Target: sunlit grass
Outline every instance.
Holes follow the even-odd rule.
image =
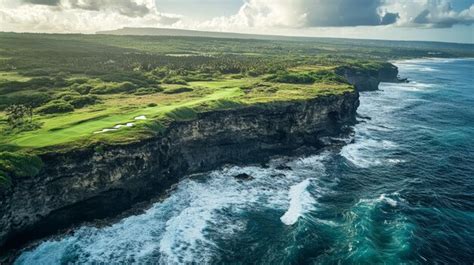
[[[27,77],[23,76],[16,72],[10,72],[0,71],[0,83],[8,81],[26,81],[30,79],[31,78]],[[0,60],[2,59],[1,57]]]
[[[124,142],[136,140],[147,136],[147,126],[152,123],[164,124],[173,120],[191,120],[196,118],[199,112],[224,110],[244,107],[248,105],[255,104],[309,99],[323,95],[344,93],[353,89],[350,85],[342,84],[325,84],[321,83],[309,84],[286,84],[266,82],[261,79],[264,77],[254,77],[236,78],[230,75],[214,81],[206,81],[190,82],[186,85],[163,85],[164,91],[177,90],[183,87],[189,88],[183,92],[173,93],[157,93],[141,96],[130,94],[122,94],[100,95],[101,104],[79,109],[71,113],[50,115],[35,115],[34,120],[42,125],[41,129],[13,134],[5,134],[0,137],[0,143],[11,144],[24,148],[42,148],[56,146],[80,146],[98,142]],[[110,129],[117,125],[123,124],[134,123],[133,127],[123,127],[118,130],[98,133],[105,129]],[[315,66],[306,66],[299,68],[295,68],[291,71],[308,71],[322,68]],[[15,73],[5,73],[1,75],[10,80],[23,78]],[[134,120],[140,116],[145,116],[147,120]],[[0,130],[6,126],[0,123]],[[99,80],[91,80],[92,84]]]

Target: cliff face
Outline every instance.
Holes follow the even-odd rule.
[[[227,163],[240,163],[260,161],[274,154],[294,150],[303,146],[321,147],[320,137],[337,134],[342,125],[354,123],[359,100],[357,91],[336,96],[326,96],[311,100],[248,107],[240,109],[202,113],[196,120],[172,123],[161,136],[126,145],[115,145],[71,151],[66,153],[48,153],[41,157],[45,165],[40,175],[33,178],[16,179],[11,187],[0,192],[0,250],[18,246],[32,239],[48,235],[81,222],[111,216],[129,208],[134,204],[159,194],[188,174],[210,170]]]
[[[406,80],[398,78],[398,68],[394,65],[389,63],[385,63],[377,69],[365,69],[356,67],[346,66],[339,67],[336,71],[337,74],[344,77],[359,91],[371,91],[378,90],[379,84],[382,82],[405,82]]]

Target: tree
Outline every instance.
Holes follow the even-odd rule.
[[[17,105],[13,105],[9,106],[6,110],[7,122],[11,128],[16,128],[21,127],[27,123],[31,123],[32,121],[32,116],[33,112],[31,107],[19,104]]]

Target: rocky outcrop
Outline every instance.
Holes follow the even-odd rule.
[[[198,118],[190,121],[174,122],[160,135],[138,142],[122,145],[105,145],[70,151],[65,153],[48,153],[40,156],[45,166],[37,177],[14,179],[11,187],[0,192],[0,244],[3,250],[19,246],[32,239],[46,236],[78,223],[115,215],[131,207],[136,203],[150,198],[159,194],[188,174],[210,170],[227,163],[245,163],[268,159],[270,155],[294,150],[303,146],[320,147],[324,144],[320,140],[322,136],[337,134],[343,126],[354,122],[357,108],[359,104],[358,93],[354,91],[339,95],[324,96],[310,100],[257,105],[235,109],[201,113]]]
[[[390,82],[395,83],[402,82],[406,82],[406,79],[400,79],[398,75],[398,68],[394,65],[390,63],[384,63],[379,66],[375,68],[368,68],[352,66],[342,66],[337,68],[336,71],[337,74],[346,78],[349,83],[355,86],[356,89],[361,92],[364,91],[371,91],[378,90],[380,82]]]

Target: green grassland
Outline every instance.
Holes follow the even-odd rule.
[[[143,135],[146,123],[160,121],[164,123],[171,119],[178,119],[175,112],[185,108],[198,112],[220,109],[242,107],[249,104],[295,100],[311,98],[324,94],[342,93],[353,89],[350,85],[333,83],[324,84],[320,83],[312,84],[274,84],[263,81],[259,78],[242,78],[238,79],[229,78],[212,81],[201,81],[189,82],[186,86],[178,85],[162,85],[163,91],[146,95],[121,94],[99,95],[101,103],[71,112],[45,115],[35,115],[34,120],[42,124],[38,130],[3,134],[1,140],[8,144],[26,148],[34,148],[70,144],[78,140],[84,140],[89,142],[133,140]],[[133,122],[135,126],[105,133],[95,133],[103,129],[111,128],[117,125]],[[178,90],[182,88],[190,88],[189,91],[169,94],[165,93],[170,90]],[[133,120],[140,116],[145,116],[147,120]]]
[[[15,174],[12,165],[33,159],[29,155],[45,152],[66,150],[100,143],[117,144],[135,141],[160,134],[171,121],[195,119],[200,112],[239,108],[255,104],[261,105],[314,98],[325,95],[345,93],[354,89],[347,81],[335,74],[335,69],[341,65],[369,71],[382,67],[387,60],[412,57],[426,56],[434,50],[446,57],[457,56],[474,56],[468,50],[449,46],[417,48],[404,44],[399,46],[384,42],[337,40],[246,40],[188,37],[28,34],[0,33],[0,163],[0,182]],[[11,105],[23,105],[31,108],[30,126],[13,128],[8,121],[6,111]]]

